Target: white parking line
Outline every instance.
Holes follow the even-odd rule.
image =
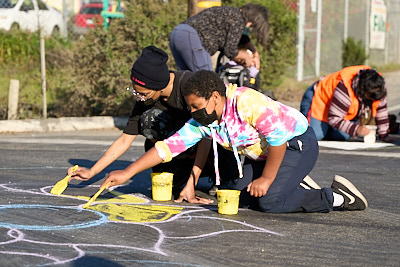
[[[339,150],[320,150],[320,152],[319,153],[343,155],[356,155],[360,156],[379,157],[398,158],[400,158],[400,153],[394,152],[395,153],[385,152],[379,152],[370,150],[368,151],[351,151],[345,150],[347,151]]]
[[[9,138],[5,139],[0,139],[0,142],[13,143],[28,143],[35,144],[33,143],[46,144],[71,144],[71,145],[75,144],[94,145],[109,146],[114,142],[112,141],[96,141],[92,140],[74,139],[51,139],[45,138],[47,139],[41,138]],[[143,142],[139,141],[134,141],[131,146],[143,146]]]
[[[44,144],[68,144],[72,145],[77,144],[89,145],[110,146],[113,141],[99,141],[79,139],[59,139],[37,138],[11,138],[1,139],[0,137],[0,142],[13,143],[28,143],[35,144],[33,143]],[[378,152],[374,150],[363,151],[357,150],[321,150],[320,148],[320,153],[330,154],[345,155],[353,155],[375,157],[379,157],[400,158],[400,152]],[[134,141],[132,146],[141,147],[143,146],[143,141]]]

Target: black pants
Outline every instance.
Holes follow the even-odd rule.
[[[333,194],[331,188],[323,188],[320,190],[308,190],[298,186],[304,178],[313,168],[318,157],[319,151],[318,144],[313,130],[309,127],[305,133],[288,141],[288,143],[285,155],[274,181],[269,188],[266,194],[262,197],[252,197],[247,191],[247,185],[261,176],[265,166],[265,161],[256,161],[246,158],[243,168],[243,177],[226,183],[226,187],[241,191],[240,204],[243,207],[248,207],[271,213],[306,212],[328,212],[332,210]]]

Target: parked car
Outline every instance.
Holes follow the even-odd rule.
[[[103,9],[103,4],[99,3],[91,3],[87,4],[83,4],[77,15],[76,13],[74,24],[74,33],[77,34],[85,34],[88,30],[89,28],[93,28],[95,25],[102,26],[104,22],[104,20],[101,15],[101,13]]]
[[[63,18],[62,14],[41,0],[0,0],[0,30],[10,31],[12,29],[18,29],[33,32],[39,31],[40,29],[43,35],[48,36],[63,33],[64,27]]]

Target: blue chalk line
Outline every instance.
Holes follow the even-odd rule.
[[[42,209],[74,209],[80,212],[83,211],[88,211],[94,213],[99,216],[99,219],[87,222],[75,224],[65,225],[55,225],[51,226],[39,225],[29,225],[8,223],[0,222],[0,227],[10,228],[22,230],[46,231],[63,230],[71,230],[75,229],[86,228],[100,225],[104,223],[108,222],[108,217],[100,212],[88,209],[83,210],[82,208],[78,207],[57,206],[47,205],[36,205],[19,204],[15,205],[8,205],[0,206],[0,210],[9,209],[33,209],[37,208]]]

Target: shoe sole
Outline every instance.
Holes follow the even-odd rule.
[[[217,193],[217,189],[219,188],[214,186],[209,190],[208,194],[211,196],[215,196]]]
[[[311,177],[307,175],[300,184],[301,188],[302,186],[303,188],[308,190],[313,189],[321,189],[321,188]]]
[[[368,206],[368,203],[366,199],[362,194],[350,181],[343,177],[338,175],[335,175],[334,180],[335,181],[343,185],[344,186],[351,192],[359,198],[365,203],[365,208],[369,207]]]

